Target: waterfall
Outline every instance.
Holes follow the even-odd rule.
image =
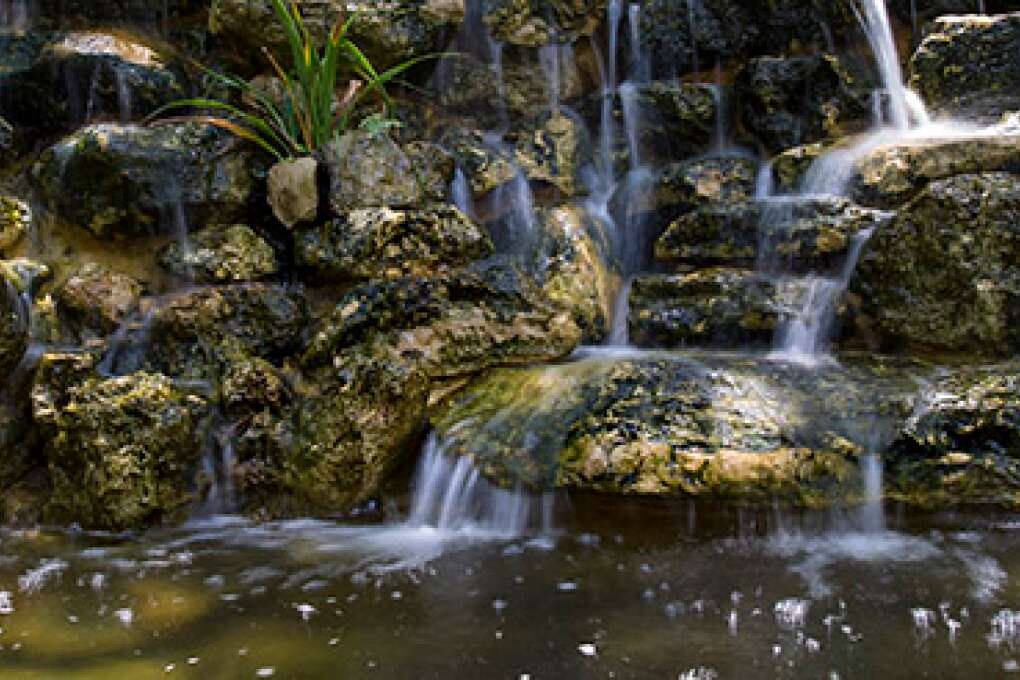
[[[512,491],[496,487],[481,476],[480,472],[469,457],[451,455],[433,432],[427,439],[414,479],[410,512],[407,524],[413,527],[437,529],[441,531],[475,533],[508,539],[519,537],[532,530],[548,534],[552,529],[554,496],[550,493],[529,495],[519,488]]]

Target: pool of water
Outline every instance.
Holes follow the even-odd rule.
[[[311,520],[256,524],[232,517],[212,517],[183,527],[127,536],[61,531],[5,531],[0,536],[0,674],[4,678],[649,678],[979,678],[1007,676],[1020,670],[1020,518],[991,514],[917,515],[888,508],[884,529],[856,521],[854,513],[797,513],[590,496],[556,498],[555,528],[516,536],[478,526],[440,529],[395,521],[358,525]]]

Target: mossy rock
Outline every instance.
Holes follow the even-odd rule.
[[[159,255],[160,263],[176,275],[201,283],[229,283],[250,282],[268,278],[278,273],[279,264],[272,246],[248,226],[241,224],[228,225],[214,225],[201,230],[189,238],[186,242],[174,241],[164,248]]]

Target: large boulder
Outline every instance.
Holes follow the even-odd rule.
[[[202,283],[234,283],[255,281],[273,276],[280,270],[273,247],[248,226],[241,224],[228,225],[214,225],[201,230],[185,241],[173,241],[160,252],[160,263],[176,275]]]
[[[108,529],[141,528],[169,520],[180,519],[192,497],[186,490],[200,454],[200,419],[205,406],[202,398],[184,394],[164,375],[141,373],[109,379],[89,378],[52,393],[45,388],[54,364],[60,364],[61,356],[44,356],[33,394],[35,420],[49,432],[46,450],[53,491],[44,513],[48,522],[75,522],[89,528]]]
[[[758,139],[765,148],[773,152],[843,134],[852,129],[863,129],[869,122],[868,92],[858,86],[836,58],[830,55],[816,55],[801,57],[761,57],[749,60],[738,76],[735,85],[740,120],[744,128]]]
[[[270,441],[274,459],[250,466],[254,475],[244,483],[253,490],[252,503],[269,513],[341,511],[372,496],[386,476],[408,452],[423,429],[431,395],[490,367],[552,360],[568,354],[580,340],[580,332],[568,315],[545,303],[526,276],[505,265],[492,263],[440,278],[413,277],[363,286],[348,293],[312,336],[301,361],[303,387],[289,415],[259,423],[240,435]]]
[[[968,355],[1004,356],[1018,351],[1020,341],[1020,177],[1002,172],[958,176],[930,183],[889,225],[877,231],[866,247],[851,288],[856,309],[856,332],[864,339],[881,346],[921,348],[944,352],[964,352]]]
[[[628,327],[631,342],[640,347],[662,348],[692,346],[733,347],[770,344],[782,314],[791,311],[783,307],[775,281],[752,270],[716,267],[683,274],[668,275],[664,274],[643,275],[633,278],[629,295],[630,313]]]
[[[995,119],[1003,112],[1020,108],[1020,12],[992,16],[976,15],[942,16],[927,27],[926,34],[910,61],[910,84],[933,109],[940,113],[987,120]]]
[[[235,150],[236,141],[210,127],[186,123],[149,127],[102,124],[86,126],[47,150],[36,165],[35,175],[44,196],[64,218],[102,238],[179,231],[187,226],[186,221],[200,222],[213,216],[219,221],[227,221],[244,216],[254,185],[249,154]]]
[[[635,126],[637,137],[637,151],[642,162],[654,162],[661,164],[706,152],[716,141],[717,118],[721,113],[717,96],[711,88],[700,84],[655,82],[647,85],[624,84],[620,89],[624,116],[632,116],[638,119],[630,122]]]
[[[906,500],[928,505],[964,503],[999,504],[1015,508],[1020,502],[1020,365],[1013,362],[1001,365],[960,368],[947,371],[928,385],[916,409],[900,430],[884,455],[893,494]]]
[[[351,210],[334,219],[318,225],[298,230],[295,235],[295,257],[297,264],[322,279],[357,281],[400,277],[410,275],[426,276],[451,267],[459,267],[492,253],[492,245],[488,237],[458,209],[447,204],[415,209],[368,208]]]

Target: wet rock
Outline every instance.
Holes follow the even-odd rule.
[[[257,281],[275,275],[280,269],[272,246],[246,225],[211,225],[192,235],[186,242],[174,241],[160,252],[160,263],[174,274],[202,283],[231,283]]]
[[[322,278],[340,280],[392,279],[408,275],[430,275],[447,268],[461,266],[492,253],[491,241],[455,207],[447,204],[419,209],[396,210],[384,207],[352,210],[335,219],[314,227],[300,229],[295,236],[295,255],[297,263]]]
[[[114,33],[90,31],[40,35],[26,40],[37,41],[41,36],[46,42],[37,47],[27,46],[25,51],[33,56],[30,60],[0,76],[0,96],[5,118],[14,125],[31,133],[51,134],[97,120],[115,120],[125,123],[143,118],[160,106],[184,95],[182,77],[158,52],[147,45]]]
[[[60,316],[71,330],[72,336],[80,342],[90,338],[106,336],[115,331],[124,320],[137,309],[142,290],[141,284],[130,277],[110,270],[96,263],[86,263],[71,275],[57,291],[56,299]]]
[[[828,151],[832,150],[833,146],[826,142],[816,142],[816,143],[799,146],[784,151],[776,156],[773,161],[772,178],[776,191],[784,193],[793,193],[800,189],[807,174],[813,164]]]
[[[803,57],[760,57],[749,61],[737,77],[735,86],[740,120],[745,129],[750,132],[769,150],[773,152],[843,134],[849,129],[862,129],[868,126],[870,114],[867,91],[860,89],[835,57],[827,54]]]
[[[27,202],[10,196],[0,196],[0,255],[9,253],[27,233],[32,223],[32,214],[31,209]]]
[[[629,334],[632,343],[640,347],[720,346],[725,347],[769,344],[783,310],[774,282],[754,271],[722,268],[714,268],[674,275],[644,275],[634,278],[630,292]]]
[[[287,227],[292,227],[299,222],[313,220],[318,213],[319,196],[317,177],[319,164],[315,159],[308,157],[279,162],[270,169],[268,177],[268,201],[277,219]]]
[[[884,455],[893,495],[924,505],[935,506],[964,503],[1000,504],[1015,508],[1020,498],[1020,366],[1014,362],[1001,365],[958,368],[951,369],[927,387],[915,411],[902,427]]]
[[[330,207],[334,214],[340,214],[353,209],[371,207],[415,207],[425,199],[417,170],[408,156],[394,141],[384,134],[374,134],[358,131],[346,133],[336,144],[327,147],[325,157],[330,179]]]
[[[247,284],[234,286],[201,288],[178,295],[154,310],[147,330],[149,343],[144,359],[144,367],[176,377],[205,380],[218,378],[231,362],[251,357],[278,359],[297,350],[309,318],[307,303],[299,290],[268,284]]]
[[[857,311],[857,334],[873,343],[889,347],[907,347],[990,356],[1006,355],[1020,348],[1020,244],[1020,178],[1003,172],[957,176],[931,183],[867,244],[851,289]]]
[[[515,147],[517,163],[529,180],[551,184],[565,196],[576,196],[584,190],[579,176],[581,167],[591,159],[591,149],[586,130],[581,122],[562,114],[556,114],[547,118],[540,127],[529,134],[523,134],[517,137]]]
[[[708,86],[697,84],[656,82],[645,86],[624,86],[621,90],[621,97],[623,101],[624,115],[628,115],[628,107],[633,106],[633,114],[641,118],[638,128],[638,147],[642,160],[662,163],[702,153],[709,149],[715,140],[718,110],[716,97]],[[627,103],[632,96],[633,104]]]
[[[291,391],[280,371],[271,363],[259,357],[253,357],[234,362],[229,365],[223,376],[221,387],[221,400],[226,413],[230,416],[252,414],[266,408],[276,411],[289,402],[292,396]]]
[[[477,200],[487,195],[494,190],[510,182],[519,173],[512,149],[489,142],[483,133],[475,130],[454,129],[446,132],[442,141],[450,148],[457,165],[465,172],[472,198]]]
[[[154,3],[149,0],[38,0],[34,3],[32,19],[59,28],[70,26],[139,25],[162,25],[195,15],[207,8],[207,0],[166,0],[160,3]]]
[[[910,85],[936,112],[994,121],[1003,111],[1020,109],[1020,13],[994,15],[941,16],[927,27],[925,36],[910,61]]]
[[[994,133],[977,137],[954,140],[923,142],[885,146],[873,150],[858,161],[856,174],[851,183],[851,193],[860,201],[870,205],[893,207],[907,202],[931,182],[963,174],[997,171],[1020,172],[1020,133],[1003,127],[1001,134]]]
[[[423,202],[447,202],[450,186],[454,178],[456,167],[456,160],[448,151],[436,144],[425,141],[413,141],[403,145],[402,149],[407,156],[416,173],[419,185],[422,191]]]
[[[757,261],[759,268],[780,271],[829,270],[841,266],[855,234],[867,229],[875,229],[888,222],[892,215],[877,210],[861,208],[844,199],[746,201],[711,205],[682,216],[670,225],[656,244],[655,254],[658,259],[693,264],[713,264]]]
[[[614,295],[620,284],[618,275],[611,265],[610,245],[602,223],[595,219],[580,206],[566,205],[545,210],[538,216],[549,242],[543,246],[546,267],[542,279],[542,290],[553,304],[568,312],[581,330],[583,343],[594,344],[601,341],[607,334],[613,311]]]
[[[552,42],[572,42],[582,36],[589,36],[601,22],[605,12],[606,0],[541,0],[534,2],[527,0],[494,0],[485,5],[483,19],[495,38],[513,45],[537,47]]]
[[[31,303],[30,292],[22,275],[18,270],[15,262],[0,260],[0,374],[7,375],[17,366],[27,348],[29,337],[29,318]]]
[[[187,219],[199,222],[211,217],[223,221],[243,216],[254,185],[248,154],[235,150],[237,142],[211,127],[192,124],[172,124],[148,127],[101,124],[83,128],[46,151],[35,168],[35,175],[45,197],[64,218],[102,238],[166,232],[182,228],[181,221]]]
[[[202,399],[181,393],[165,375],[138,373],[128,376],[106,379],[92,378],[70,385],[53,409],[36,411],[36,420],[51,432],[46,445],[53,491],[44,513],[49,522],[76,522],[88,528],[115,529],[138,528],[180,518],[191,498],[188,489],[188,476],[199,458],[198,427],[204,405]],[[47,379],[48,369],[45,364],[40,370],[41,381]]]
[[[353,18],[347,35],[366,55],[379,72],[411,58],[442,51],[453,35],[463,16],[462,5],[436,0],[399,0],[382,4],[371,0],[329,0],[302,7],[303,14],[315,37],[323,40],[342,12]],[[270,0],[214,0],[209,9],[209,29],[212,34],[249,58],[248,63],[264,63],[261,50],[264,46],[289,55],[284,31],[277,19]]]

